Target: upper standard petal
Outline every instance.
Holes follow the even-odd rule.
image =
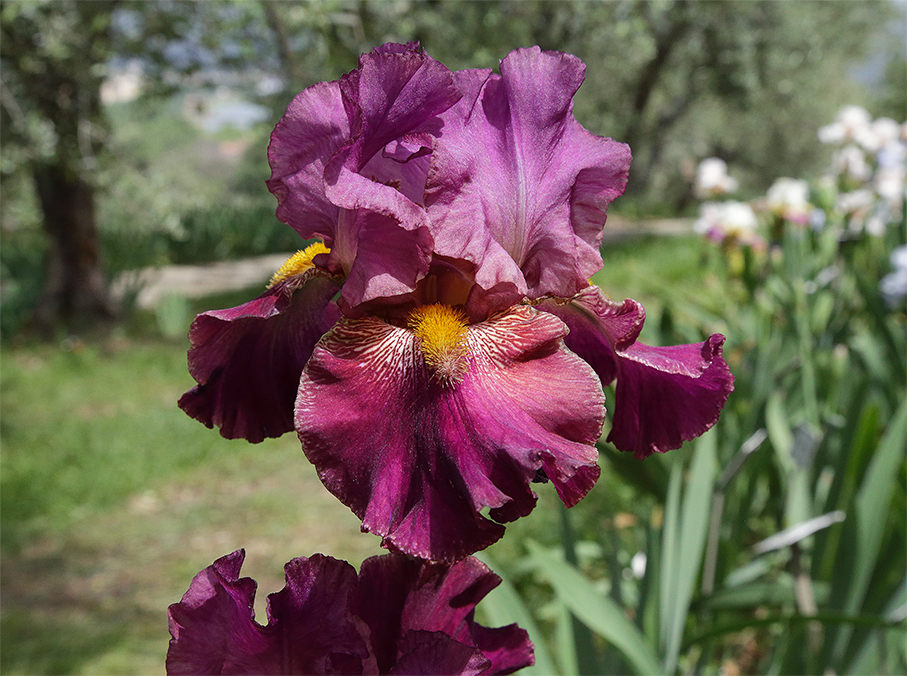
[[[558,52],[543,52],[538,47],[513,51],[502,61],[500,76],[487,71],[460,71],[455,79],[465,96],[441,117],[446,123],[435,142],[426,189],[426,204],[437,254],[465,259],[477,265],[476,282],[486,290],[505,282],[521,287],[532,299],[550,294],[566,297],[577,293],[603,264],[598,250],[609,203],[625,191],[631,155],[627,145],[591,134],[576,121],[572,113],[572,98],[584,78],[584,64],[576,57]]]
[[[277,217],[307,238],[318,236],[332,249],[325,268],[350,280],[343,290],[344,306],[354,307],[374,299],[407,293],[428,269],[432,243],[422,202],[432,140],[443,122],[437,117],[460,97],[451,72],[414,45],[387,45],[361,57],[359,67],[338,81],[314,85],[296,96],[272,134],[268,157],[273,173],[267,185],[278,199]],[[385,279],[374,283],[372,278],[380,273]]]

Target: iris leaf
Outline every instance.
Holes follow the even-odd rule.
[[[674,673],[676,666],[690,604],[702,564],[708,529],[710,508],[716,470],[716,438],[714,433],[706,433],[697,441],[679,519],[672,518],[668,511],[677,508],[676,501],[666,506],[665,523],[665,547],[672,543],[673,552],[663,555],[663,573],[673,570],[669,588],[662,588],[662,626],[666,632],[664,668],[665,673]],[[679,532],[670,533],[668,528],[675,528],[679,522]]]
[[[489,626],[503,626],[514,622],[527,631],[534,645],[535,665],[522,669],[520,673],[544,675],[557,673],[553,661],[541,638],[543,634],[539,629],[528,609],[511,583],[487,553],[481,553],[476,556],[501,578],[501,583],[482,602],[480,607],[488,618]]]
[[[660,675],[664,672],[657,656],[637,627],[631,622],[622,609],[609,598],[603,596],[595,586],[578,571],[551,552],[543,549],[535,543],[528,542],[531,556],[538,569],[544,573],[552,585],[559,600],[590,629],[608,641],[627,658],[628,663],[640,674]]]

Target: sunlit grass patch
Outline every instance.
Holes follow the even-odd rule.
[[[248,550],[247,571],[263,583],[259,610],[263,615],[265,595],[283,587],[282,565],[291,558],[321,551],[356,563],[378,551],[379,538],[359,535],[359,520],[323,488],[293,434],[258,444],[228,440],[187,417],[176,405],[177,398],[193,384],[185,365],[185,348],[180,342],[123,341],[111,348],[78,344],[32,346],[4,350],[2,376],[3,414],[2,497],[3,567],[3,673],[161,673],[168,639],[166,607],[181,597],[193,575],[219,557],[242,546]]]

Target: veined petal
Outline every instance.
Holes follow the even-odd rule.
[[[198,385],[182,396],[178,404],[186,413],[209,427],[218,426],[223,437],[243,438],[256,443],[268,437],[277,437],[293,429],[293,411],[300,375],[317,341],[336,321],[340,310],[330,301],[338,290],[337,282],[313,269],[307,273],[279,282],[257,298],[235,308],[205,312],[197,316],[190,330],[189,370]]]
[[[715,333],[703,343],[653,348],[636,341],[645,319],[644,309],[636,301],[627,300],[619,304],[607,299],[598,287],[590,286],[566,304],[547,300],[538,307],[559,316],[571,330],[565,341],[567,346],[591,365],[606,385],[617,378],[612,428],[607,440],[621,450],[631,452],[638,458],[678,448],[686,441],[701,435],[715,423],[733,386],[733,377],[722,355],[723,336]]]
[[[458,372],[445,358],[436,361],[437,373],[427,361],[415,332],[374,318],[342,319],[318,344],[301,377],[296,407],[296,426],[305,452],[327,488],[363,520],[363,529],[382,536],[385,546],[427,559],[453,562],[500,539],[504,523],[530,513],[537,499],[528,486],[540,469],[550,478],[564,502],[570,507],[586,494],[599,476],[595,446],[604,419],[604,400],[599,381],[589,366],[563,347],[566,326],[554,317],[523,305],[467,328],[465,373]],[[490,507],[490,520],[479,512]]]
[[[476,283],[488,290],[503,282],[525,287],[533,299],[549,294],[567,297],[576,294],[602,265],[599,249],[608,204],[625,190],[631,155],[627,145],[590,134],[572,115],[572,97],[584,79],[584,66],[577,57],[558,52],[543,52],[537,47],[514,51],[502,61],[500,76],[486,71],[461,71],[455,77],[465,96],[443,116],[445,126],[435,144],[426,189],[426,200],[437,254],[469,260],[477,265]]]

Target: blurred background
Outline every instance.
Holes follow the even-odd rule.
[[[575,101],[575,117],[590,131],[631,144],[634,157],[627,193],[610,208],[599,283],[613,298],[634,297],[648,308],[645,343],[694,342],[721,331],[738,385],[716,430],[668,456],[635,462],[602,443],[602,482],[568,515],[542,486],[539,507],[484,557],[508,582],[485,603],[487,624],[521,623],[537,642],[537,673],[904,673],[907,578],[905,523],[905,254],[903,169],[907,102],[907,3],[899,0],[812,2],[325,0],[316,2],[4,1],[0,7],[0,314],[2,473],[2,644],[0,671],[25,674],[162,673],[167,643],[166,606],[177,601],[196,572],[239,546],[248,550],[245,572],[261,582],[261,596],[281,588],[283,563],[319,551],[354,563],[380,551],[376,537],[358,534],[358,520],[324,490],[292,437],[255,444],[225,440],[182,414],[174,402],[194,384],[185,367],[186,332],[196,311],[236,304],[258,294],[275,268],[303,243],[273,216],[276,202],[266,189],[268,135],[293,96],[307,86],[354,69],[359,54],[387,41],[418,41],[449,68],[492,67],[513,48],[534,45],[578,54],[588,73]],[[776,178],[797,180],[802,199],[780,199]],[[741,221],[723,211],[731,199],[747,211]],[[209,267],[242,259],[248,267]]]

